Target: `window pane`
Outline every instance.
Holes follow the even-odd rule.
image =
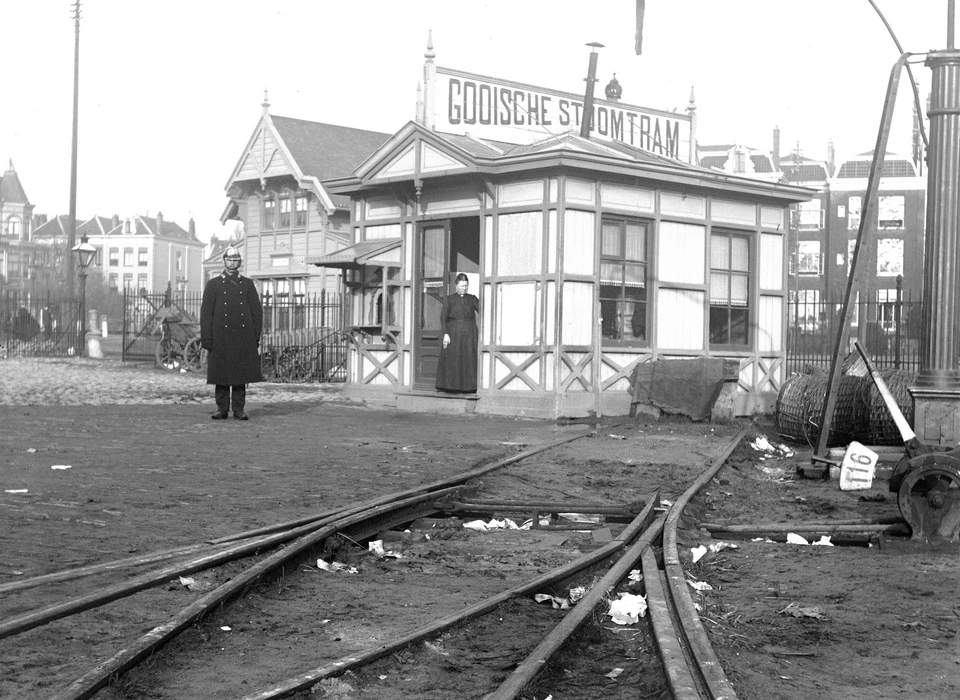
[[[720,235],[715,235],[711,237],[711,267],[721,269],[729,269],[729,237]]]
[[[621,228],[619,224],[604,222],[602,226],[602,247],[601,254],[605,256],[621,256]]]
[[[626,303],[627,320],[629,321],[629,330],[632,337],[639,340],[646,340],[646,329],[647,325],[646,314],[646,303]]]
[[[732,308],[730,311],[730,320],[729,343],[736,345],[746,345],[748,341],[748,310],[744,308]]]
[[[626,230],[625,253],[624,257],[628,260],[645,261],[646,259],[645,251],[646,247],[646,230],[645,226],[627,223]]]
[[[627,286],[632,286],[645,287],[645,265],[628,264],[624,264],[624,281]]]
[[[728,311],[727,307],[710,306],[709,315],[709,331],[711,344],[726,344],[728,341]]]
[[[749,244],[747,239],[742,237],[733,237],[731,241],[732,249],[731,269],[739,271],[747,271],[749,268]]]
[[[606,339],[619,339],[618,317],[617,310],[618,302],[615,300],[601,299],[600,303],[601,319],[602,337]],[[605,293],[604,288],[601,288],[601,296]]]
[[[606,262],[601,262],[600,276],[601,282],[620,284],[623,279],[623,265],[621,264]]]
[[[441,228],[429,228],[424,230],[424,277],[433,278],[442,277],[444,270],[444,264],[443,255],[445,235],[445,229]]]
[[[731,278],[730,304],[738,306],[746,306],[748,298],[748,277],[741,275],[732,275]]]
[[[711,304],[726,304],[729,299],[729,275],[722,273],[712,272],[710,280],[710,298]]]

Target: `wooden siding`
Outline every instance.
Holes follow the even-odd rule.
[[[661,288],[657,296],[657,311],[655,321],[657,325],[657,345],[662,349],[691,350],[704,350],[705,293],[701,291]]]

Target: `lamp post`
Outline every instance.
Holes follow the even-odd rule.
[[[87,236],[83,235],[79,243],[73,247],[71,251],[76,257],[78,268],[78,273],[80,292],[79,312],[80,318],[80,332],[78,356],[85,355],[86,333],[85,283],[87,275],[87,269],[97,252],[96,248],[88,242]]]

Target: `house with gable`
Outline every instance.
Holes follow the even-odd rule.
[[[32,217],[34,206],[30,203],[14,167],[11,159],[8,168],[0,177],[0,289],[26,290],[30,276],[30,270],[35,261],[35,252],[30,240]]]
[[[191,219],[186,230],[175,222],[165,220],[159,211],[156,217],[136,215],[121,220],[119,216],[108,217],[96,216],[77,224],[75,237],[78,242],[85,235],[98,252],[90,268],[101,273],[108,287],[119,290],[126,289],[163,290],[168,286],[175,291],[202,292],[202,267],[204,244],[196,237],[195,222]],[[68,217],[59,215],[37,227],[32,235],[36,245],[46,250],[47,270],[50,274],[62,268],[68,234]]]
[[[309,258],[337,251],[350,243],[350,197],[332,193],[322,184],[323,180],[347,176],[367,157],[389,139],[389,134],[272,115],[265,97],[260,118],[225,186],[229,201],[221,217],[222,221],[241,221],[243,226],[242,251],[244,261],[241,272],[256,281],[268,316],[272,307],[303,303],[307,299],[340,293],[341,278],[340,270],[315,266],[308,263]],[[220,271],[219,255],[213,250],[205,261],[207,274]],[[293,330],[270,324],[275,330]]]

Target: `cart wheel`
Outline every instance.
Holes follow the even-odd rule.
[[[183,353],[185,363],[188,369],[195,371],[199,371],[205,368],[207,357],[207,351],[201,347],[200,338],[193,338],[185,345]]]
[[[181,346],[174,341],[168,338],[164,338],[157,344],[156,351],[156,366],[162,369],[174,371],[179,370],[182,365]]]

